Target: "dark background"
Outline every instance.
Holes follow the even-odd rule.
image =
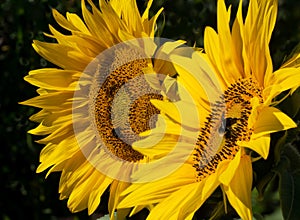
[[[68,219],[88,219],[86,212],[71,215],[66,206],[66,201],[60,201],[58,193],[59,172],[52,174],[45,180],[45,173],[36,174],[35,170],[39,162],[39,153],[43,146],[37,144],[33,141],[39,139],[25,133],[36,125],[28,121],[28,117],[37,111],[37,109],[19,105],[18,102],[28,99],[36,95],[34,87],[25,82],[23,78],[29,70],[52,66],[35,53],[31,45],[33,39],[52,41],[43,36],[43,32],[48,32],[48,24],[56,25],[51,14],[51,8],[55,8],[65,15],[67,11],[81,15],[80,8],[80,0],[69,0],[65,1],[51,0],[1,0],[0,7],[0,109],[0,198],[0,219]],[[196,41],[198,47],[203,45],[203,35],[204,27],[208,25],[215,27],[216,21],[216,0],[176,0],[154,1],[152,13],[163,6],[165,9],[163,14],[160,18],[158,27],[162,37],[174,39],[182,39],[187,40],[188,44],[193,46]],[[270,46],[275,68],[280,65],[284,57],[290,53],[300,40],[300,0],[279,0],[279,12],[277,22]],[[225,1],[233,4],[233,13],[235,11],[238,0]],[[138,1],[140,9],[145,9],[145,1]],[[162,32],[162,23],[166,24]]]

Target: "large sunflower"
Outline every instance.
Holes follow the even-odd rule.
[[[28,133],[46,136],[37,142],[46,145],[41,152],[40,159],[41,164],[37,167],[37,172],[41,172],[49,168],[48,174],[55,171],[61,171],[59,190],[61,200],[68,197],[68,206],[73,213],[88,208],[88,214],[93,213],[99,204],[101,195],[110,186],[109,212],[113,214],[121,191],[128,186],[127,179],[133,170],[137,169],[138,163],[149,160],[143,155],[132,149],[130,144],[137,139],[137,134],[150,128],[152,116],[160,112],[148,100],[153,99],[162,99],[160,92],[149,86],[146,79],[142,77],[144,69],[152,66],[151,59],[154,53],[167,55],[163,51],[170,51],[179,44],[166,44],[158,49],[154,41],[154,35],[157,18],[161,11],[148,20],[149,11],[152,1],[148,1],[147,8],[141,17],[139,13],[135,0],[99,0],[100,10],[90,1],[82,1],[82,10],[83,20],[75,14],[67,13],[66,18],[53,9],[53,15],[57,23],[70,34],[62,34],[51,26],[48,36],[55,39],[58,43],[49,43],[34,41],[33,47],[40,55],[60,68],[50,68],[33,70],[24,79],[37,87],[39,96],[21,103],[43,109],[29,119],[40,124]],[[155,65],[157,69],[163,69],[163,62],[157,61]]]
[[[145,181],[145,173],[151,174],[154,180],[158,178],[160,172],[171,165],[182,161],[182,155],[190,155],[183,164],[178,164],[179,168],[173,171],[170,175],[146,184],[134,184],[124,191],[125,198],[119,203],[119,208],[150,204],[156,204],[150,213],[147,219],[192,219],[195,212],[215,190],[219,185],[222,189],[228,200],[242,219],[252,219],[251,196],[252,178],[253,174],[252,167],[253,157],[266,159],[269,153],[271,133],[296,127],[295,122],[275,107],[280,100],[276,102],[274,98],[284,91],[289,90],[291,94],[300,84],[300,69],[295,60],[297,56],[283,64],[277,71],[273,71],[273,67],[269,49],[269,43],[275,23],[277,11],[277,0],[250,0],[247,16],[244,21],[242,14],[242,0],[240,2],[235,20],[231,30],[229,25],[231,10],[227,9],[224,0],[219,0],[217,7],[217,22],[218,33],[209,27],[205,29],[204,44],[204,51],[199,52],[181,51],[185,56],[174,55],[171,59],[178,73],[177,82],[185,88],[194,99],[194,103],[186,100],[187,94],[179,90],[181,100],[176,102],[153,100],[152,102],[161,112],[156,128],[143,133],[146,138],[133,144],[134,149],[152,158],[164,156],[169,158],[167,163],[141,170],[133,175],[135,181]],[[194,108],[198,108],[198,114],[189,114]]]

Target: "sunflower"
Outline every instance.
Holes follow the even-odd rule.
[[[66,18],[57,11],[53,9],[53,15],[57,23],[63,28],[66,33],[61,33],[50,25],[50,33],[45,36],[55,39],[57,43],[49,43],[37,41],[32,42],[34,49],[44,58],[59,67],[33,70],[25,77],[26,81],[38,87],[38,96],[20,103],[26,105],[42,108],[29,119],[40,124],[28,133],[45,136],[38,143],[45,145],[40,155],[40,164],[37,169],[38,173],[50,168],[47,175],[52,172],[61,171],[61,176],[59,186],[60,199],[68,199],[68,207],[74,213],[88,208],[88,213],[92,214],[99,205],[101,196],[110,185],[109,210],[112,218],[121,191],[129,185],[128,178],[133,171],[137,169],[139,163],[145,162],[149,158],[131,148],[131,143],[139,138],[137,134],[149,129],[155,121],[152,116],[160,112],[150,103],[150,99],[163,99],[160,91],[152,88],[143,75],[143,70],[152,66],[152,57],[156,54],[161,54],[165,57],[169,51],[182,43],[166,43],[159,48],[154,39],[156,20],[162,9],[149,19],[149,11],[152,1],[148,1],[147,7],[141,16],[134,0],[99,0],[100,10],[91,1],[81,1],[83,19],[72,13],[67,13]],[[163,69],[164,63],[160,60],[153,64],[155,69]]]
[[[276,0],[250,0],[247,15],[244,21],[242,14],[242,0],[240,1],[236,17],[231,29],[229,23],[232,10],[226,8],[224,0],[218,0],[217,7],[217,32],[208,26],[205,30],[204,41],[204,51],[193,51],[186,49],[184,55],[172,55],[171,59],[178,74],[177,82],[187,90],[179,90],[180,101],[158,100],[151,101],[161,111],[156,128],[140,134],[146,138],[133,143],[133,148],[151,158],[162,157],[168,158],[164,164],[159,164],[147,167],[133,174],[133,180],[143,182],[151,179],[150,174],[153,180],[142,184],[133,184],[122,193],[127,196],[119,203],[119,208],[150,204],[155,204],[147,219],[192,219],[194,214],[215,190],[220,185],[224,195],[224,201],[228,201],[242,219],[252,219],[251,192],[253,174],[252,161],[262,158],[267,159],[270,146],[270,134],[296,127],[292,119],[275,107],[284,97],[276,101],[275,97],[285,91],[293,92],[300,86],[300,69],[296,61],[297,55],[285,63],[274,72],[268,44],[275,24],[278,6]],[[172,164],[178,164],[177,169],[170,170],[167,176],[159,174]],[[186,98],[187,92],[193,98],[194,102]],[[199,113],[189,114],[197,108]],[[182,157],[187,159],[182,163]]]

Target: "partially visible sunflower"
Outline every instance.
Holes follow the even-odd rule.
[[[158,173],[177,161],[183,153],[190,150],[190,156],[179,168],[169,175],[158,180],[144,184],[134,184],[124,191],[125,198],[121,201],[118,207],[122,208],[140,205],[155,204],[147,219],[192,219],[194,214],[219,185],[222,189],[229,202],[243,220],[252,219],[251,192],[253,174],[252,167],[252,160],[257,157],[267,158],[270,146],[270,134],[276,132],[296,127],[292,119],[278,109],[274,107],[280,100],[276,102],[274,98],[283,92],[289,90],[291,94],[300,84],[300,69],[295,60],[297,56],[288,61],[277,71],[273,71],[273,67],[269,49],[269,43],[276,19],[278,5],[276,0],[250,0],[247,16],[243,21],[241,0],[231,31],[229,26],[231,10],[226,8],[224,0],[218,0],[217,9],[217,23],[218,33],[209,27],[205,29],[204,44],[204,51],[198,51],[192,52],[191,56],[183,56],[175,55],[170,57],[178,73],[177,82],[186,88],[194,99],[195,104],[186,101],[186,95],[179,90],[181,100],[177,102],[155,100],[151,101],[161,112],[157,127],[142,134],[147,137],[133,144],[134,149],[152,158],[164,156],[168,157],[174,146],[180,146],[174,157],[170,157],[167,163],[137,172],[132,177],[137,181],[145,181],[144,173]],[[199,121],[190,117],[189,110],[197,107],[199,114]]]
[[[37,142],[46,145],[40,155],[40,164],[37,169],[38,173],[50,168],[48,174],[55,171],[61,171],[61,175],[59,187],[60,199],[68,199],[68,207],[73,212],[77,212],[87,208],[89,214],[93,213],[99,205],[101,196],[110,185],[109,211],[112,217],[121,192],[130,184],[117,179],[125,180],[136,169],[139,163],[148,160],[144,155],[132,149],[130,144],[138,133],[148,130],[151,117],[160,112],[148,100],[153,99],[162,99],[162,95],[147,84],[145,79],[140,79],[139,84],[129,83],[133,79],[143,76],[143,70],[152,65],[151,57],[159,50],[162,54],[166,48],[167,52],[177,45],[169,45],[157,49],[154,40],[156,20],[162,9],[158,11],[156,15],[149,19],[149,9],[153,0],[148,1],[147,7],[142,16],[139,12],[135,0],[99,0],[100,10],[90,0],[82,2],[82,10],[83,20],[75,14],[67,13],[66,18],[53,9],[53,15],[57,23],[70,34],[65,35],[50,26],[51,34],[45,34],[55,39],[58,43],[49,43],[34,41],[33,47],[42,57],[61,68],[47,68],[30,71],[25,80],[38,87],[38,96],[23,102],[21,104],[37,107],[43,109],[29,118],[40,125],[28,133],[46,136]],[[118,114],[122,114],[124,102],[134,100],[133,104],[129,102],[128,121],[118,119]],[[135,97],[138,90],[146,91],[145,96]],[[158,61],[155,65],[158,69],[163,68],[163,62]],[[126,91],[120,94],[117,92],[127,83]],[[141,42],[136,38],[146,38],[149,40]],[[120,46],[118,44],[130,41]],[[114,112],[113,106],[117,106]],[[122,140],[121,135],[125,136]]]

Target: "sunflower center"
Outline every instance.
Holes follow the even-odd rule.
[[[262,103],[262,92],[257,83],[250,78],[248,79],[242,79],[231,85],[224,93],[220,100],[213,104],[211,114],[206,119],[205,125],[201,129],[193,154],[194,158],[194,162],[193,166],[196,170],[196,179],[199,181],[211,174],[214,173],[219,163],[224,160],[232,160],[235,156],[239,149],[237,142],[240,141],[247,141],[250,139],[253,129],[248,127],[248,120],[252,110],[252,104],[251,100],[256,97]]]
[[[131,80],[139,76],[143,76],[143,68],[147,67],[149,63],[149,59],[139,58],[134,50],[134,57],[138,58],[120,65],[119,65],[117,57],[121,54],[115,56],[115,60],[111,66],[115,68],[106,78],[98,92],[95,102],[95,119],[98,132],[106,148],[116,157],[129,162],[136,162],[143,159],[143,155],[133,149],[130,144],[134,141],[137,135],[132,135],[145,131],[149,129],[149,121],[152,116],[160,112],[150,103],[150,99],[162,99],[162,97],[144,81],[139,80],[139,83],[130,83]],[[126,102],[130,102],[131,100],[135,100],[129,109],[128,115],[125,115],[118,119],[119,122],[115,123],[113,121],[114,114],[122,115],[126,109],[122,108],[126,105]],[[126,97],[116,98],[118,92],[126,83]],[[136,98],[137,91],[142,91],[148,94]],[[120,55],[126,56],[130,56],[133,51],[126,51]],[[117,113],[113,112],[112,108],[113,104],[117,109]]]
[[[135,133],[138,134],[154,127],[155,125],[156,120],[150,120],[152,119],[159,114],[159,110],[152,105],[150,101],[152,99],[161,99],[161,95],[157,94],[148,94],[142,96],[134,102],[130,109],[130,113],[129,118],[130,126]]]

